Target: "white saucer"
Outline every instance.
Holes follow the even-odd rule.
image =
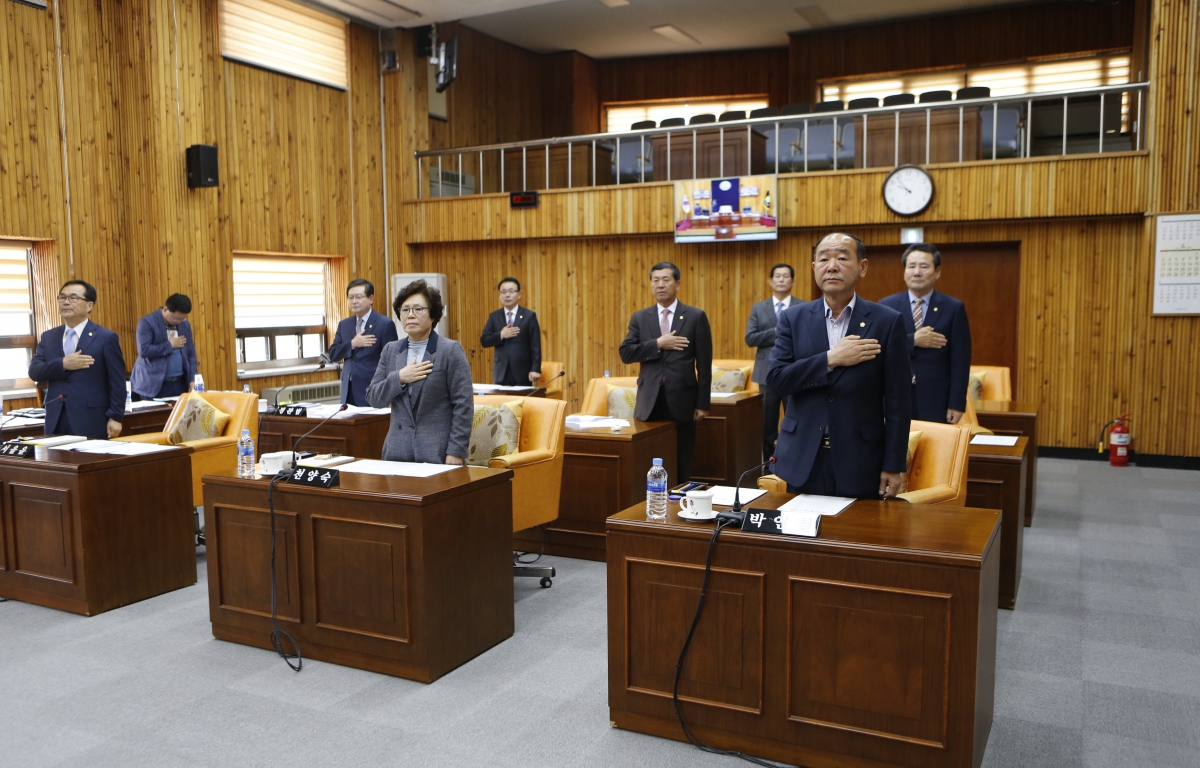
[[[685,510],[680,510],[677,515],[683,519],[692,522],[706,522],[715,520],[718,513],[715,509],[711,514],[705,516]]]

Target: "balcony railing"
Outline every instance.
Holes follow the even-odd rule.
[[[575,188],[768,173],[790,173],[895,166],[903,164],[953,163],[1142,150],[1145,146],[1143,120],[1148,83],[1137,83],[1071,91],[932,102],[645,129],[618,133],[605,133],[415,153],[420,197],[438,197],[539,189]]]

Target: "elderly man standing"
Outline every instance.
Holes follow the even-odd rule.
[[[911,377],[904,326],[899,312],[857,297],[855,287],[868,268],[863,242],[850,234],[834,233],[820,240],[814,248],[813,274],[823,296],[818,300],[796,305],[781,313],[766,383],[781,396],[789,398],[776,451],[776,473],[788,483],[788,492],[863,498],[894,497],[899,491],[901,473],[905,471],[911,406]]]

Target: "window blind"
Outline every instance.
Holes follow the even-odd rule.
[[[0,243],[0,336],[24,336],[32,333],[32,304],[30,282],[29,243],[7,241]]]
[[[709,113],[719,116],[722,112],[741,110],[748,112],[768,105],[767,98],[741,98],[739,99],[699,100],[685,102],[648,102],[637,104],[612,105],[605,108],[607,132],[621,132],[629,130],[633,123],[645,120],[654,120],[660,124],[662,120],[680,116],[686,120],[696,115]]]
[[[233,257],[234,312],[236,329],[319,326],[325,324],[325,260],[317,258],[277,258]]]
[[[346,30],[344,20],[289,0],[220,0],[220,35],[222,55],[227,58],[342,89],[348,88]]]

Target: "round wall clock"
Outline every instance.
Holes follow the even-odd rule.
[[[931,203],[934,192],[934,182],[929,173],[922,167],[915,165],[901,165],[893,170],[885,180],[882,191],[884,202],[891,211],[902,216],[915,216],[925,211]]]

